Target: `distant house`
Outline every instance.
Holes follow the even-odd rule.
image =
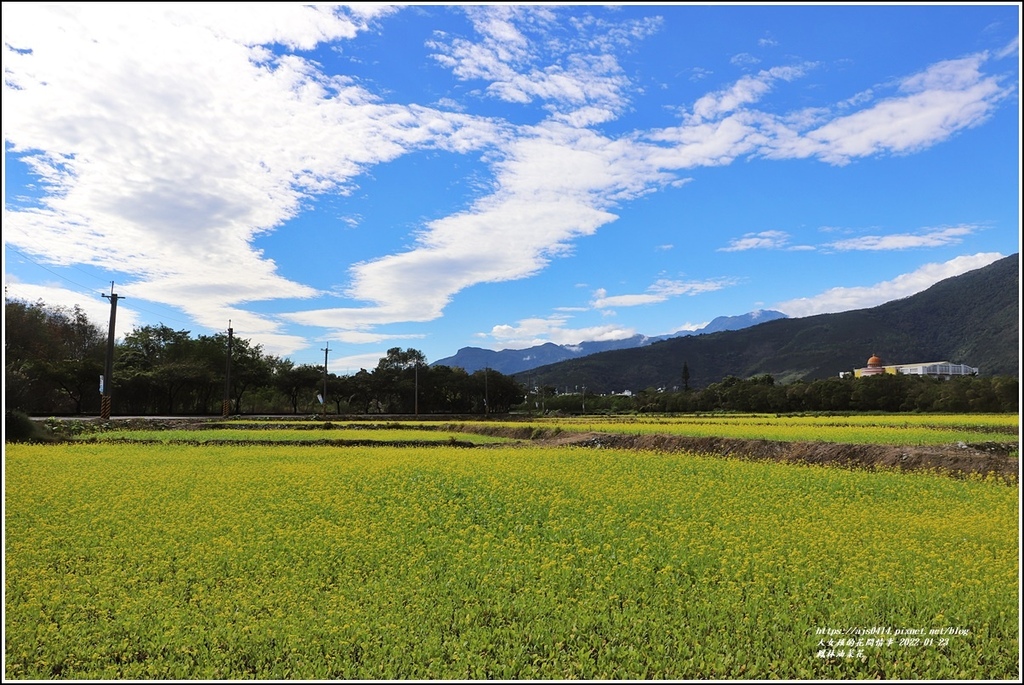
[[[958,376],[976,375],[980,372],[978,368],[962,364],[954,364],[947,361],[904,364],[887,365],[876,355],[872,355],[867,362],[867,366],[853,371],[855,377],[869,376],[883,374],[897,374],[922,375],[945,379],[949,379]]]

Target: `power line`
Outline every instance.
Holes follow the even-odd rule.
[[[62,279],[79,287],[91,290],[90,287],[72,280],[44,266],[24,253],[14,248],[8,246],[5,248],[20,255],[30,262],[47,272],[52,274],[57,277]]]
[[[67,282],[84,289],[89,290],[93,290],[88,286],[77,282],[44,266],[29,256],[19,250],[8,245],[6,249],[16,253],[35,265],[40,268]],[[167,320],[174,322],[183,323],[189,325],[195,325],[195,321],[188,321],[172,317],[168,317],[163,314],[138,306],[132,306],[133,310],[147,313],[156,317],[162,321]],[[68,267],[78,270],[90,277],[99,280],[98,277],[72,265]],[[92,292],[88,294],[94,297],[100,293]],[[84,296],[86,293],[78,293]]]

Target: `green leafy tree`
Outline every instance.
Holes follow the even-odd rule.
[[[35,413],[79,413],[97,408],[99,403],[98,384],[105,356],[105,335],[77,305],[71,308],[49,306],[41,301],[31,305],[21,300],[5,300],[4,316],[5,346],[5,401],[9,407]]]
[[[412,413],[415,407],[419,368],[426,366],[426,359],[422,352],[411,348],[403,350],[397,346],[388,350],[385,357],[381,358],[372,374],[376,393],[376,399],[385,413]]]
[[[507,413],[512,406],[522,403],[526,395],[524,387],[512,377],[490,369],[474,372],[472,378],[476,380],[476,390],[483,401],[479,405],[485,413]],[[481,377],[483,381],[483,387],[481,387]]]
[[[298,414],[300,404],[307,405],[313,401],[322,381],[322,366],[307,364],[296,366],[288,360],[281,360],[276,366],[273,376],[274,385],[288,400],[294,414]]]
[[[258,344],[253,344],[249,339],[235,337],[233,341],[232,348],[231,377],[231,387],[234,413],[241,413],[243,396],[249,391],[259,388],[272,385],[274,367],[279,361],[275,357],[264,354],[262,346]],[[226,335],[221,335],[222,341],[226,349]],[[222,358],[221,367],[226,368],[226,359]]]
[[[186,388],[208,380],[207,374],[193,353],[194,342],[189,331],[181,330],[176,331],[164,325],[138,327],[125,336],[124,340],[118,347],[114,368],[114,401],[117,406],[130,413],[176,413],[178,395]]]

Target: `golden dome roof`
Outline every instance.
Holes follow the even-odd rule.
[[[882,359],[876,355],[872,355],[867,361],[867,365],[870,367],[878,366],[882,366]]]

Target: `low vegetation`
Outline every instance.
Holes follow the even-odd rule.
[[[570,431],[646,435],[672,435],[753,439],[780,441],[809,441],[856,444],[935,445],[1000,441],[1017,442],[1019,419],[1017,415],[1000,414],[996,415],[915,415],[780,416],[772,415],[719,415],[675,416],[669,418],[591,417],[547,417],[516,421],[463,422],[450,424],[453,429],[461,428],[483,430],[504,426],[522,430],[527,426]]]

